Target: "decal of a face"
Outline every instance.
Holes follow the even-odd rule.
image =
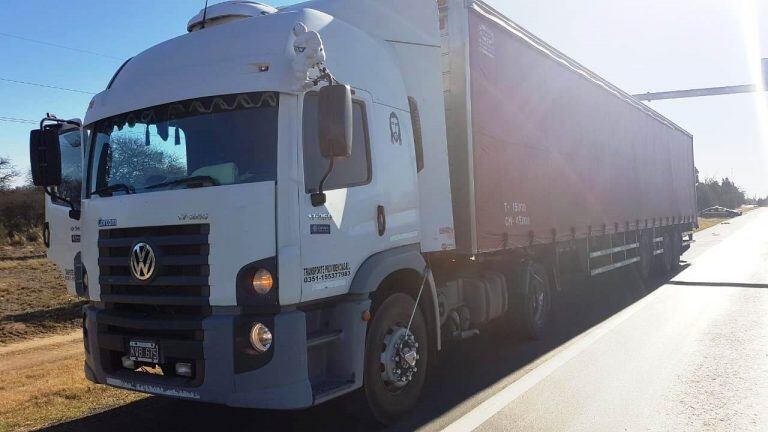
[[[402,145],[401,138],[401,132],[399,120],[398,116],[393,112],[390,115],[390,122],[389,120],[390,125],[391,139],[392,144]]]

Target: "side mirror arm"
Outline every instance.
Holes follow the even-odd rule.
[[[324,191],[324,186],[327,179],[333,170],[335,158],[330,158],[328,167],[322,178],[321,178],[317,192],[311,194],[311,202],[313,207],[318,207],[326,203],[326,195]]]

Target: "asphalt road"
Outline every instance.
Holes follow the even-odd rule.
[[[446,348],[439,363],[430,373],[422,401],[414,413],[390,430],[468,430],[575,431],[660,430],[767,430],[768,418],[768,210],[762,208],[697,234],[694,246],[685,254],[682,270],[670,280],[658,280],[644,286],[631,271],[611,273],[588,284],[575,284],[560,294],[556,302],[557,313],[548,334],[540,341],[530,342],[486,332],[473,339]],[[370,430],[345,413],[343,399],[300,412],[245,410],[154,397],[49,428],[55,431],[107,430],[111,431],[286,430]]]

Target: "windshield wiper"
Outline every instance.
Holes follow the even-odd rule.
[[[135,189],[131,186],[123,183],[118,183],[111,185],[98,189],[92,192],[92,194],[96,194],[103,197],[107,194],[106,196],[111,196],[115,192],[121,190],[125,191],[126,194],[130,194],[135,193]]]
[[[199,176],[186,177],[154,184],[146,187],[143,189],[152,189],[171,186],[182,185],[188,185],[199,184],[202,186],[206,184],[210,186],[215,186],[219,184],[213,177],[205,175],[201,175]]]

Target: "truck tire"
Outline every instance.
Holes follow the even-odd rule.
[[[395,293],[384,300],[375,311],[367,332],[364,359],[363,390],[369,412],[363,413],[363,418],[372,418],[385,425],[391,424],[413,409],[420,395],[425,381],[427,369],[429,345],[426,323],[420,308],[416,308],[409,332],[407,327],[415,306],[414,300],[406,294]]]
[[[546,268],[541,264],[534,262],[530,262],[523,269],[521,273],[521,287],[523,290],[523,295],[521,319],[521,329],[524,336],[529,339],[533,340],[537,340],[541,338],[549,318],[551,307],[551,293],[548,273]]]

